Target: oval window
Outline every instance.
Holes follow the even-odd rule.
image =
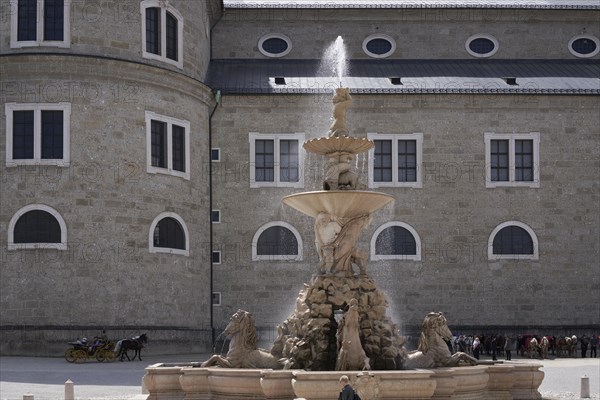
[[[487,35],[474,35],[469,38],[466,43],[466,49],[468,53],[475,57],[489,57],[496,53],[498,49],[498,42],[493,36]]]
[[[575,37],[570,40],[569,45],[569,51],[575,56],[584,58],[588,57],[592,57],[598,54],[600,50],[600,42],[597,38],[590,36],[580,36]]]
[[[288,54],[291,50],[291,42],[289,38],[283,35],[266,35],[259,40],[258,48],[261,53],[266,56],[271,57],[282,57]]]
[[[386,35],[372,35],[363,40],[363,51],[371,57],[376,58],[384,58],[389,56],[395,52],[396,46],[395,41],[390,37]]]

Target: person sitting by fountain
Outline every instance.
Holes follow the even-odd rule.
[[[339,383],[341,387],[340,393],[338,399],[339,400],[355,400],[354,391],[351,385],[350,385],[348,376],[344,375],[342,375],[339,380]]]

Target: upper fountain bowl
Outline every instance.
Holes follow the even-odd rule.
[[[309,140],[305,142],[303,146],[307,151],[321,155],[326,155],[338,152],[339,153],[359,154],[367,151],[374,147],[374,141],[364,138],[358,138],[346,136],[341,136],[339,137],[323,137]]]
[[[384,193],[355,190],[334,190],[330,191],[323,191],[303,192],[287,196],[282,199],[283,203],[303,213],[312,217],[316,217],[320,212],[325,212],[343,218],[351,218],[368,215],[382,208],[391,203],[395,200],[393,196]]]

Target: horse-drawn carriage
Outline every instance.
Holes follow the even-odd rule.
[[[73,347],[66,350],[64,355],[67,362],[74,363],[81,363],[85,362],[89,359],[95,359],[100,362],[114,362],[118,357],[121,362],[126,358],[131,361],[137,357],[141,362],[141,350],[147,342],[147,335],[144,334],[130,338],[119,340],[116,344],[108,340],[106,336],[100,336],[94,337],[93,341],[89,342],[85,337],[76,341],[67,343]],[[133,357],[129,357],[128,351],[133,351]]]
[[[116,354],[114,351],[115,345],[102,335],[101,337],[94,337],[93,342],[88,342],[87,338],[79,339],[74,342],[68,342],[72,347],[66,350],[64,356],[67,362],[74,363],[81,363],[94,358],[100,362],[112,362],[116,360]]]

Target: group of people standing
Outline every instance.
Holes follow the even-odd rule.
[[[478,360],[484,353],[496,360],[499,355],[504,355],[506,360],[511,360],[513,351],[517,351],[517,355],[524,356],[527,354],[530,342],[532,338],[536,338],[537,343],[541,344],[544,336],[528,335],[519,335],[515,337],[508,335],[480,335],[459,335],[454,337],[452,341],[447,344],[452,353],[460,351],[471,355]],[[588,357],[597,358],[597,350],[600,343],[600,336],[594,334],[589,336],[585,335],[581,336],[577,342],[581,351],[581,357],[586,359],[589,348],[590,353]],[[548,344],[546,350],[556,356],[557,342],[557,337],[553,336],[545,336]]]

